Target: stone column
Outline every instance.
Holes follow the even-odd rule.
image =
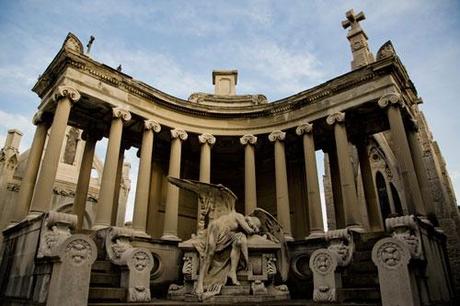
[[[257,141],[257,137],[253,135],[245,135],[240,138],[240,142],[245,148],[245,214],[247,215],[251,213],[257,206],[257,196],[256,179],[255,156],[255,145]]]
[[[49,123],[41,120],[39,113],[37,113],[34,118],[34,124],[37,126],[35,132],[32,144],[29,152],[24,175],[19,192],[15,211],[13,221],[18,222],[25,217],[29,209],[39,168],[44,147],[49,126]]]
[[[318,180],[317,169],[314,140],[313,135],[313,124],[309,123],[304,123],[296,128],[296,134],[303,137],[303,144],[305,165],[308,202],[308,213],[310,228],[310,232],[308,238],[312,238],[324,235],[324,229],[321,205],[319,184]]]
[[[51,209],[51,202],[53,195],[53,189],[63,141],[65,136],[65,132],[72,105],[80,99],[80,94],[76,89],[66,86],[59,86],[55,95],[55,99],[57,104],[48,140],[38,176],[37,182],[35,187],[30,209],[30,214],[35,214],[47,211]]]
[[[430,183],[428,179],[427,172],[423,158],[423,150],[419,141],[418,134],[418,127],[414,121],[414,130],[408,131],[408,141],[415,170],[420,187],[422,195],[423,200],[425,205],[425,210],[426,214],[434,216],[435,213],[433,205],[433,200]]]
[[[404,188],[409,214],[416,214],[425,215],[425,210],[422,196],[420,191],[419,184],[415,170],[414,164],[412,159],[405,128],[401,112],[401,108],[403,105],[400,95],[395,93],[391,93],[383,96],[379,99],[378,103],[381,108],[386,108],[391,132],[392,139],[394,143],[394,147],[396,158],[398,161]]]
[[[179,196],[179,188],[168,181],[166,205],[165,214],[163,234],[161,239],[168,240],[179,241],[180,239],[177,234],[178,218]],[[183,129],[175,129],[171,131],[171,146],[168,175],[176,178],[180,178],[181,156],[181,142],[186,140],[188,138],[188,134]]]
[[[124,155],[126,150],[128,150],[131,146],[125,142],[122,141],[118,158],[118,161],[116,170],[115,189],[113,196],[113,203],[111,217],[111,225],[114,226],[124,227],[124,217],[125,219],[124,213],[127,207],[120,207],[120,198],[121,184],[123,172],[124,162]],[[120,213],[124,215],[121,218]]]
[[[77,231],[82,229],[84,217],[86,209],[86,202],[91,176],[92,166],[95,152],[95,148],[97,141],[101,139],[103,135],[99,135],[87,131],[83,131],[82,138],[86,141],[81,163],[75,195],[72,213],[77,215],[78,219],[77,224]]]
[[[113,201],[113,196],[115,191],[115,187],[118,159],[119,158],[123,127],[123,122],[129,121],[131,118],[131,114],[126,110],[117,107],[112,109],[113,115],[110,130],[102,177],[98,201],[97,206],[95,222],[92,229],[95,230],[111,226],[111,221]]]
[[[277,218],[281,225],[282,225],[286,240],[293,240],[291,232],[289,199],[286,164],[284,145],[283,141],[285,140],[286,133],[279,130],[274,130],[268,137],[271,142],[274,142],[275,164],[276,187],[277,207]]]
[[[367,213],[369,221],[370,230],[375,232],[383,230],[383,221],[380,214],[380,207],[376,192],[376,187],[374,181],[372,170],[369,158],[368,149],[368,144],[367,139],[363,139],[356,145],[357,149],[363,184],[363,188],[364,192],[367,209]]]
[[[201,143],[200,166],[199,181],[207,183],[210,183],[211,169],[211,147],[215,144],[216,140],[214,136],[206,133],[198,136],[199,142]]]
[[[359,231],[364,231],[363,227],[361,223],[361,214],[358,205],[358,201],[354,176],[349,149],[349,144],[345,124],[345,113],[341,112],[337,112],[328,116],[326,122],[330,125],[334,127],[334,131],[336,147],[340,181],[341,192],[344,211],[345,226],[348,228]]]
[[[148,208],[150,180],[154,137],[154,132],[159,133],[162,128],[158,122],[151,120],[145,120],[142,141],[140,157],[137,185],[135,199],[135,203],[133,221],[133,228],[137,234],[148,236],[146,233],[147,213]]]

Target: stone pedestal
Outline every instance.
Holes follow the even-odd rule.
[[[310,268],[313,272],[314,288],[313,297],[313,301],[318,302],[333,302],[337,301],[336,288],[341,288],[341,279],[340,275],[337,275],[336,270],[338,264],[336,254],[330,250],[324,249],[320,249],[313,252],[309,264]]]
[[[128,289],[127,302],[148,302],[151,300],[150,285],[150,273],[153,267],[153,258],[148,250],[140,248],[131,248],[124,252],[121,259],[123,265],[122,269],[121,280],[120,282],[122,287]]]
[[[59,305],[65,305],[82,306],[87,305],[91,271],[91,267],[97,256],[97,250],[94,241],[90,238],[81,234],[77,234],[70,237],[61,244],[57,253],[59,260],[54,264],[48,293],[48,297],[46,305],[52,306]]]

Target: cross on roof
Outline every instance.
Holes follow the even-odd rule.
[[[355,14],[353,9],[350,10],[346,12],[346,16],[347,20],[342,21],[342,25],[344,29],[351,27],[350,31],[352,31],[359,28],[359,21],[361,21],[365,19],[365,16],[363,12],[362,11],[356,15]]]

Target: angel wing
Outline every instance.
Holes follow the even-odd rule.
[[[278,258],[277,265],[278,271],[280,271],[281,278],[284,283],[287,279],[289,270],[289,257],[287,245],[284,237],[284,233],[282,227],[276,219],[269,213],[263,209],[257,207],[250,215],[258,218],[261,222],[261,226],[260,230],[261,234],[267,235],[267,238],[281,245],[281,249]]]
[[[206,183],[193,180],[183,179],[171,177],[167,177],[169,182],[181,188],[194,192],[198,197],[199,220],[198,221],[198,231],[206,228],[211,221],[231,212],[235,210],[235,204],[237,197],[230,189],[220,184],[219,185]]]

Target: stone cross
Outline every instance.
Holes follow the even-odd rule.
[[[356,15],[355,14],[353,9],[350,10],[346,12],[346,16],[347,20],[342,21],[342,25],[344,29],[348,29],[346,28],[351,27],[350,31],[352,31],[356,30],[360,28],[359,21],[361,21],[365,19],[365,16],[363,12],[362,11]]]

